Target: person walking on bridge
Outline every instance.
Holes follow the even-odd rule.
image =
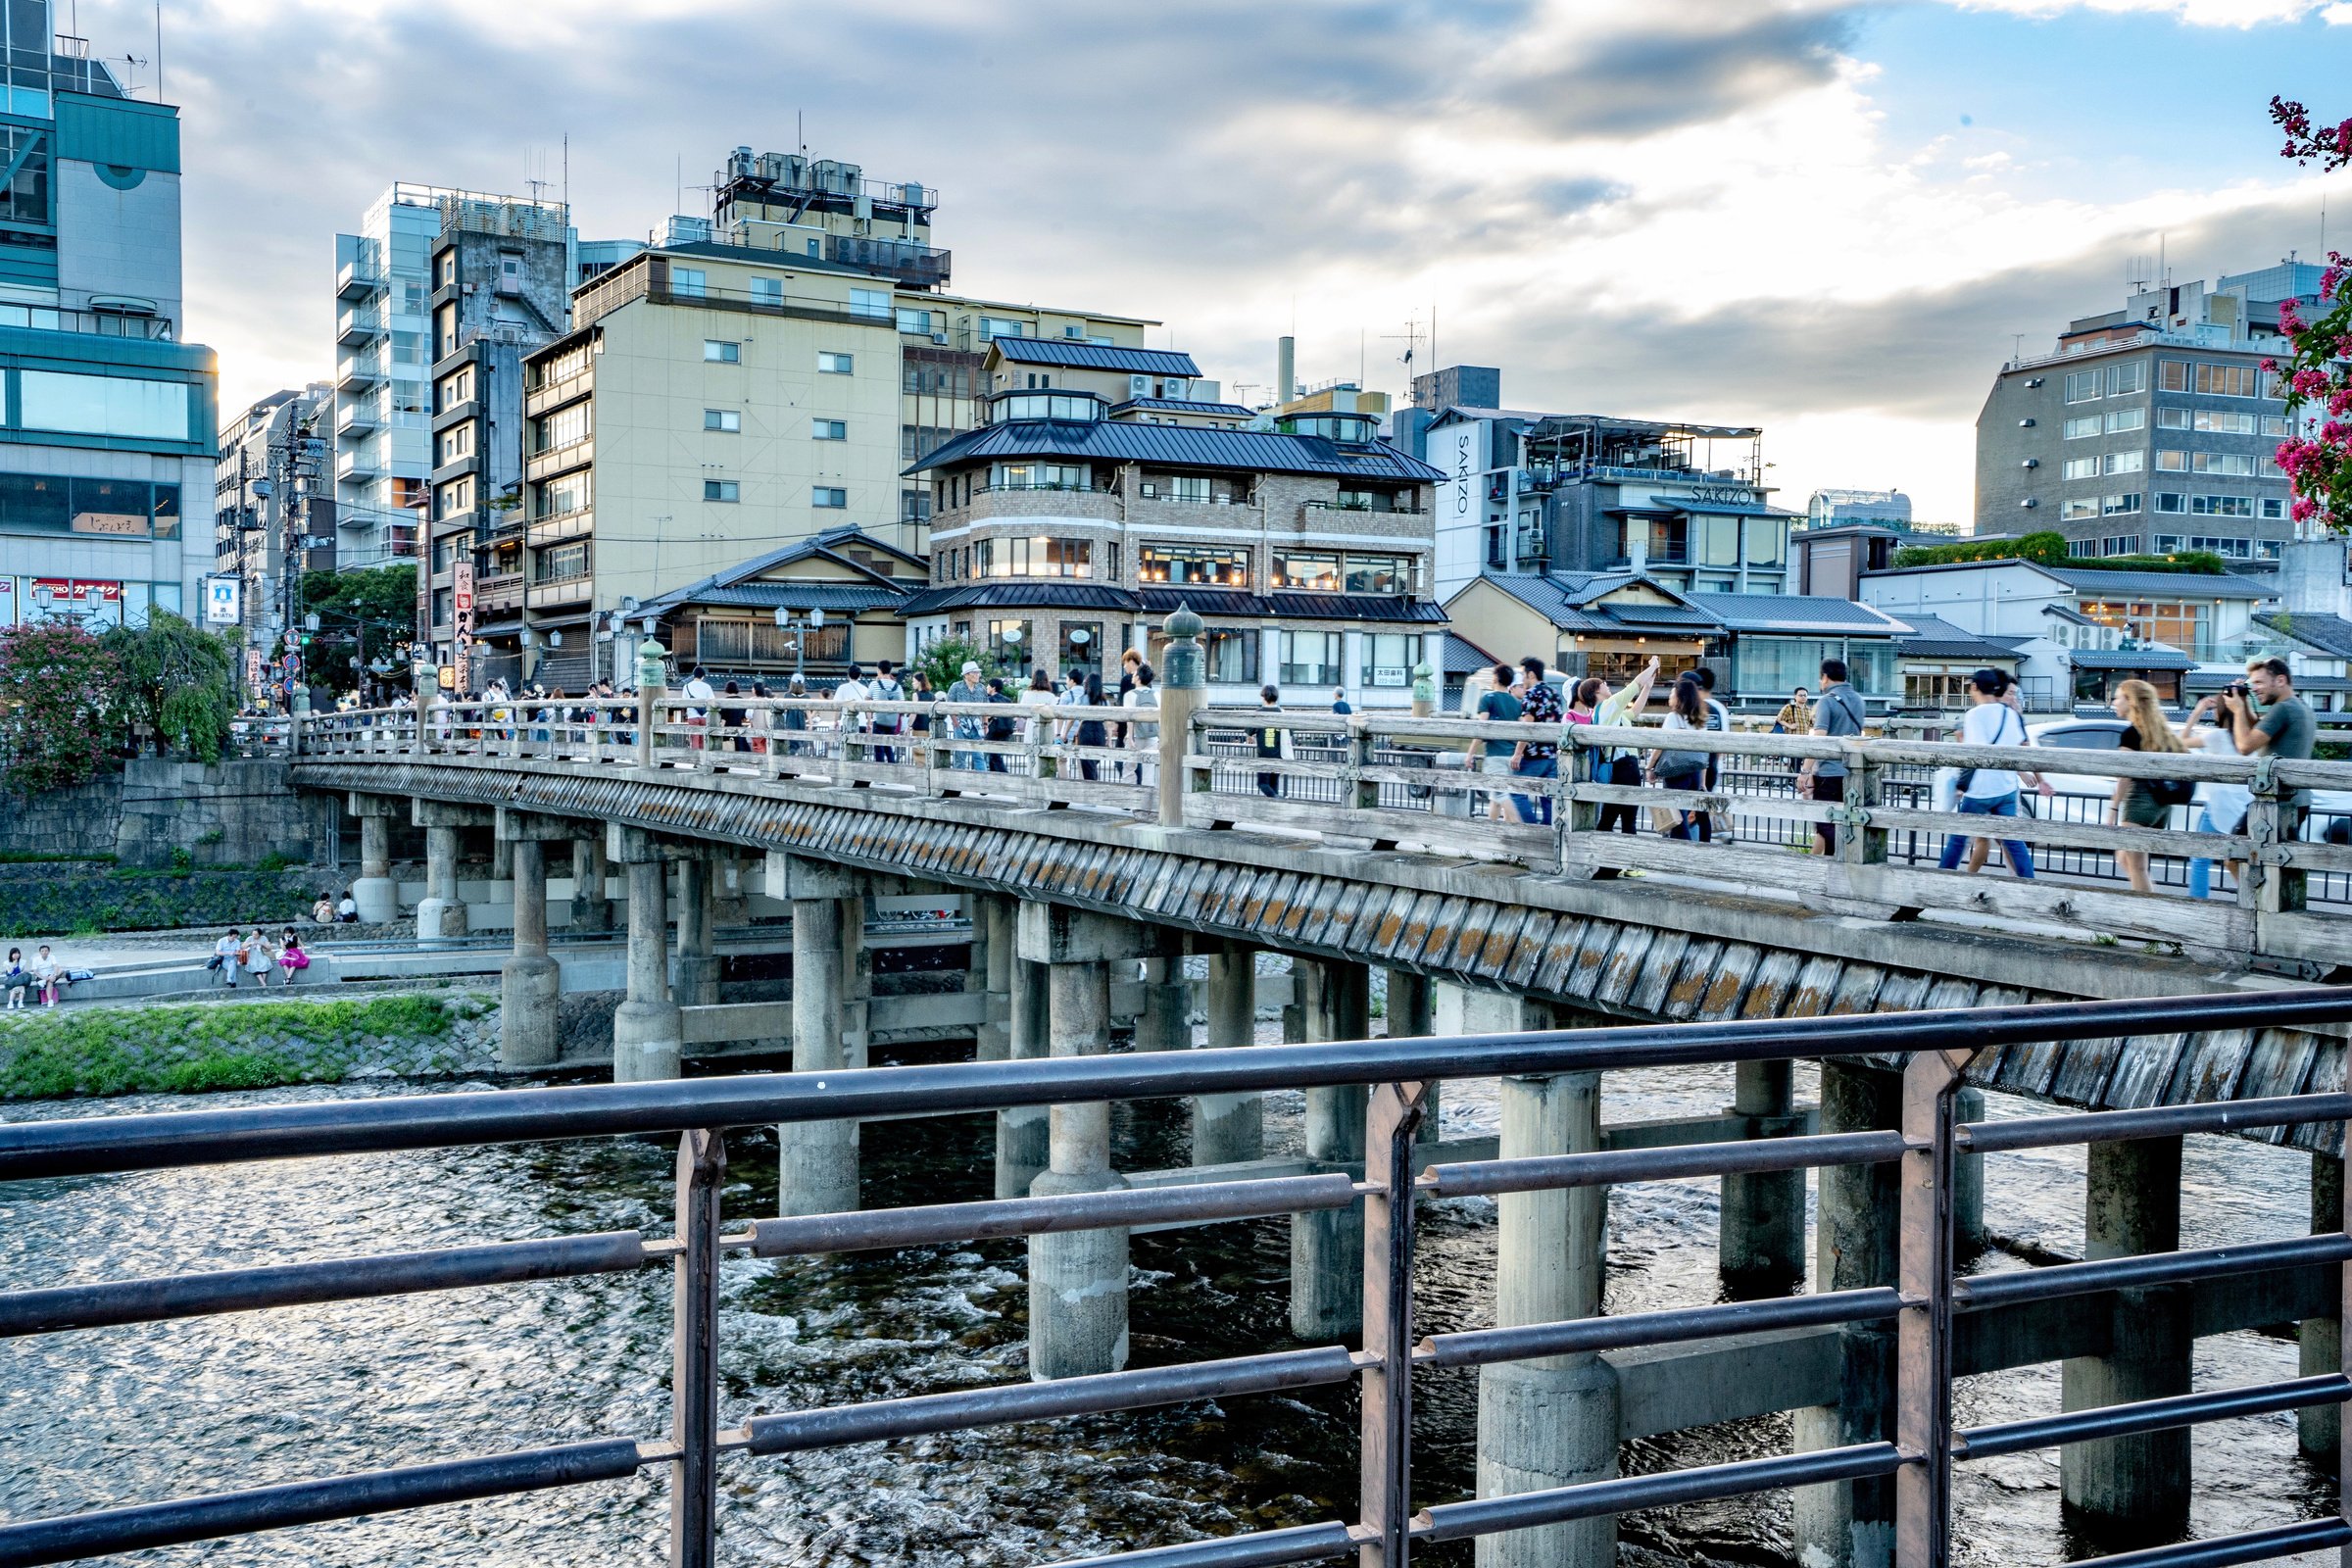
[[[1578,685],[1577,710],[1590,714],[1594,727],[1629,727],[1649,698],[1662,664],[1654,655],[1627,685],[1613,690],[1604,677],[1589,677]],[[1621,749],[1594,757],[1594,771],[1599,781],[1622,787],[1639,787],[1642,770],[1637,753]],[[1598,813],[1597,830],[1635,834],[1638,830],[1638,808],[1633,804],[1604,804]],[[1604,867],[1596,875],[1603,880],[1617,875],[1617,867]]]
[[[1291,732],[1286,728],[1261,724],[1252,731],[1252,743],[1256,757],[1262,760],[1287,760],[1293,756]],[[1280,799],[1283,793],[1283,774],[1271,771],[1260,771],[1256,776],[1258,792],[1267,799]],[[1279,713],[1279,689],[1269,683],[1261,688],[1261,711],[1267,714]]]
[[[2154,686],[2142,679],[2130,679],[2119,684],[2111,706],[2127,726],[2119,738],[2119,750],[2149,755],[2180,755],[2187,750],[2167,721]],[[2118,778],[2108,809],[2110,823],[2149,829],[2168,829],[2173,808],[2188,804],[2194,792],[2189,784],[2174,780]],[[2114,855],[2134,893],[2152,893],[2148,851],[2118,849]]]
[[[1523,694],[1520,722],[1549,728],[1565,723],[1565,706],[1558,688],[1547,680],[1544,663],[1540,658],[1529,656],[1521,661]],[[1549,779],[1557,776],[1557,744],[1548,740],[1530,740],[1517,746],[1511,770],[1518,776]],[[1522,824],[1549,824],[1552,820],[1552,801],[1549,794],[1534,797],[1514,794],[1512,800]]]
[[[1866,710],[1862,700],[1848,682],[1848,667],[1843,660],[1833,658],[1822,660],[1820,673],[1824,686],[1809,734],[1817,737],[1859,738],[1863,732]],[[1805,760],[1798,772],[1798,794],[1818,803],[1843,803],[1849,766],[1841,758]],[[1838,839],[1836,822],[1826,820],[1815,823],[1815,833],[1821,855],[1836,855]]]
[[[1970,678],[1970,709],[1963,720],[1959,739],[1965,744],[1983,747],[2020,747],[2030,745],[2030,736],[2021,717],[2005,699],[2013,684],[2005,672],[1989,667],[1977,670]],[[2021,789],[2030,785],[2046,798],[2054,796],[2054,787],[2040,774],[1994,767],[1966,767],[1952,770],[1953,808],[1960,813],[2016,818],[2021,812]],[[1941,870],[1957,869],[1965,848],[1970,875],[1980,871],[1988,858],[1990,839],[1947,836],[1940,858]],[[2019,840],[2002,840],[2001,847],[2016,876],[2024,880],[2035,877],[2030,846]]]
[[[1670,791],[1703,791],[1710,753],[1670,747],[1650,751],[1645,771],[1646,781]],[[1709,727],[1709,712],[1701,686],[1687,674],[1674,682],[1663,726],[1670,733],[1704,731]],[[1711,817],[1704,808],[1679,808],[1679,820],[1666,836],[1704,843],[1712,841]]]

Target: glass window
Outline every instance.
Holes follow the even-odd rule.
[[[1414,558],[1409,556],[1360,555],[1351,551],[1347,554],[1343,582],[1344,591],[1351,594],[1397,595],[1409,592],[1412,584]]]
[[[994,466],[991,480],[992,488],[1013,490],[1087,490],[1091,488],[1091,466],[1084,465],[1039,463],[1001,463]]]
[[[21,372],[20,423],[30,429],[148,439],[186,441],[190,437],[191,388],[184,382],[27,369]]]
[[[2110,515],[2136,514],[2141,511],[2142,497],[2140,493],[2108,494],[2102,498],[2101,514]]]
[[[1060,629],[1059,667],[1064,671],[1097,672],[1101,669],[1105,651],[1101,624],[1088,622],[1075,623],[1064,621]],[[1117,700],[1106,694],[1106,702]]]
[[[1341,585],[1341,559],[1336,553],[1294,551],[1277,551],[1273,559],[1270,573],[1271,585],[1278,589],[1338,592]]]
[[[977,322],[979,340],[986,343],[997,337],[1021,337],[1029,335],[1028,323],[1019,319],[980,316]]]
[[[2102,419],[2096,414],[2065,420],[2063,426],[2063,440],[2073,440],[2098,436],[2102,431]]]
[[[1281,664],[1279,680],[1284,685],[1336,686],[1342,683],[1343,634],[1336,632],[1298,632],[1285,630],[1281,634]]]
[[[704,428],[708,431],[727,433],[739,433],[741,428],[741,415],[739,410],[706,409],[704,413]]]
[[[2254,471],[2254,461],[2251,456],[2242,454],[2227,454],[2199,451],[2191,454],[2191,471],[2195,472],[2244,476],[2251,476]]]
[[[2268,437],[2285,437],[2289,432],[2289,422],[2283,416],[2262,416],[2262,434]]]
[[[703,483],[703,498],[706,503],[735,503],[740,501],[739,481],[729,480],[706,479]]]
[[[2129,473],[2142,471],[2145,466],[2145,453],[2133,450],[2106,454],[2103,459],[2102,472],[2106,474]]]
[[[2094,498],[2082,497],[2065,500],[2062,504],[2060,514],[2061,520],[2075,520],[2096,516],[2098,513],[2098,504]]]
[[[2287,506],[2285,498],[2278,497],[2260,497],[2260,516],[2267,520],[2282,520],[2287,514]]]
[[[928,334],[932,329],[932,313],[928,310],[908,308],[898,308],[895,313],[897,328],[901,333],[917,334]]]
[[[2193,411],[2193,428],[2200,431],[2237,435],[2255,435],[2259,427],[2257,416],[2250,414],[2204,410]]]
[[[750,295],[753,303],[772,307],[780,307],[784,300],[783,280],[774,276],[756,275],[750,279]]]
[[[846,488],[818,486],[812,487],[810,504],[813,508],[828,510],[839,510],[848,508]]]
[[[2200,394],[2250,398],[2261,396],[2258,368],[2252,366],[2217,365],[2200,363],[2195,366],[2194,390]]]
[[[704,360],[709,363],[737,364],[741,362],[741,343],[733,341],[704,340]]]
[[[2191,497],[2191,513],[2197,514],[2241,517],[2254,516],[2253,497],[2242,496],[2199,495]]]
[[[2097,477],[2100,471],[2100,463],[2097,457],[2069,459],[2064,465],[2063,475],[2066,480],[2078,480]]]
[[[1041,392],[1035,395],[1003,398],[996,406],[996,417],[1001,421],[1028,419],[1055,419],[1093,423],[1101,417],[1101,406],[1088,396],[1062,393],[1051,394]]]
[[[541,583],[566,580],[585,576],[588,572],[589,541],[577,540],[551,546],[535,552],[533,563],[533,581]]]
[[[1028,668],[1033,658],[1035,646],[1030,623],[1026,618],[993,619],[986,623],[986,647],[997,659],[1001,665],[1013,668]]]
[[[1366,687],[1396,688],[1410,686],[1412,666],[1418,654],[1418,636],[1410,634],[1367,633],[1360,638],[1361,660],[1360,683]]]
[[[849,374],[854,373],[854,357],[851,353],[821,352],[817,356],[817,368],[820,373]]]
[[[2183,494],[2175,492],[2156,492],[2154,511],[2159,513],[2180,514],[2186,512],[2186,499]]]
[[[2065,402],[2071,404],[2097,400],[2103,396],[2105,383],[2103,371],[2096,369],[2068,372],[2065,379],[2064,392]]]
[[[2156,454],[2156,467],[2160,471],[2185,472],[2188,468],[2188,454],[2184,451],[2159,449]]]
[[[1261,636],[1254,630],[1232,630],[1212,629],[1203,633],[1204,676],[1208,682],[1216,684],[1256,684],[1258,680],[1258,658]]]
[[[671,292],[675,295],[686,297],[701,297],[707,293],[708,273],[703,270],[672,267],[670,270]]]
[[[2108,433],[2120,433],[2137,430],[2146,427],[2147,412],[2143,407],[2125,410],[2111,411],[2105,416],[2105,428]]]
[[[1087,577],[1093,576],[1093,542],[1083,539],[1014,536],[980,541],[976,547],[975,571],[981,577]]]
[[[2160,390],[2181,392],[2190,389],[2190,368],[2188,362],[2164,360],[2158,362],[2158,386]]]
[[[1249,549],[1181,544],[1145,544],[1139,551],[1139,581],[1146,585],[1192,585],[1246,589],[1250,581],[1250,554]]]
[[[2191,411],[2183,408],[2166,407],[2157,410],[2157,423],[2160,428],[2175,429],[2191,429]]]
[[[895,320],[895,304],[891,292],[887,290],[853,288],[851,292],[850,313],[855,316],[885,320]]]
[[[810,422],[810,435],[812,440],[829,441],[847,441],[846,421],[836,419],[812,418]]]
[[[536,486],[536,500],[533,509],[533,517],[546,517],[564,514],[585,509],[591,502],[591,469],[546,480]]]
[[[2109,370],[2108,393],[2112,396],[2125,396],[2136,394],[2146,389],[2146,365],[2143,360],[2111,367]]]
[[[591,404],[583,402],[564,408],[533,421],[533,452],[542,453],[557,450],[585,440],[591,432]]]

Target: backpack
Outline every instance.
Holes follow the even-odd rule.
[[[870,701],[895,703],[905,701],[904,688],[894,679],[878,679],[867,686],[866,697]],[[874,733],[895,734],[900,731],[902,714],[877,714],[871,716],[870,728]]]

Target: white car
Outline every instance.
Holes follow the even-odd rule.
[[[2040,802],[2028,808],[2058,820],[2099,822],[2117,782],[2112,777],[2053,772],[2045,775],[2058,794],[2055,802]],[[2080,716],[2029,725],[2032,745],[2037,748],[2087,751],[2118,751],[2126,724],[2120,717]],[[2332,823],[2352,819],[2352,791],[2314,789],[2301,837],[2322,840]],[[2199,782],[2190,807],[2174,808],[2173,826],[2183,829],[2192,828],[2214,786]],[[2034,792],[2025,792],[2028,803],[2038,802]]]

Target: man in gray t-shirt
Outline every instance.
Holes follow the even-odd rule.
[[[2294,694],[2291,670],[2283,659],[2273,659],[2248,668],[2248,682],[2254,702],[2226,689],[2222,698],[2236,747],[2241,755],[2265,754],[2285,760],[2308,760],[2313,754],[2316,738],[2316,721],[2309,708]],[[2299,808],[2307,804],[2308,791],[2298,788],[2282,797],[2287,805]],[[2255,703],[2260,705],[2259,718],[2255,714]]]
[[[1843,660],[1826,659],[1819,668],[1825,687],[1815,709],[1812,735],[1832,737],[1861,736],[1865,714],[1863,701],[1848,683],[1848,669]],[[1799,779],[1808,783],[1811,796],[1816,801],[1842,802],[1848,766],[1841,759],[1808,760],[1799,770]],[[1814,827],[1822,855],[1836,854],[1837,832],[1833,822],[1817,822]]]

